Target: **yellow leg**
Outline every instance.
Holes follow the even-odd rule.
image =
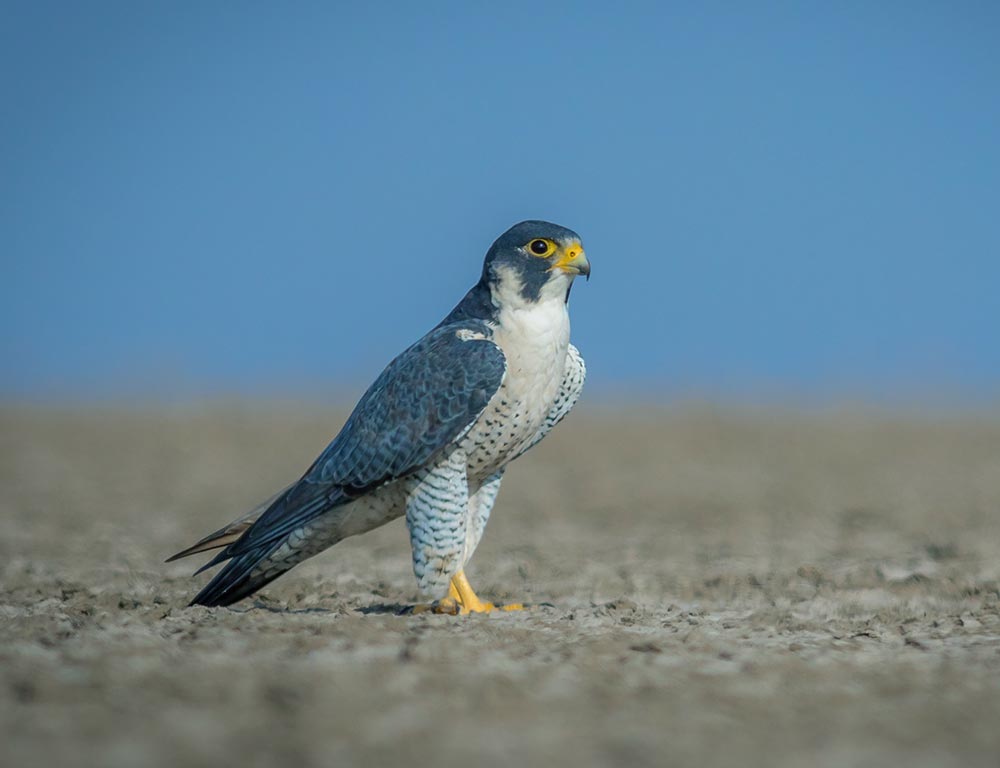
[[[459,571],[452,579],[449,591],[449,598],[454,590],[457,594],[457,599],[459,606],[459,613],[463,614],[485,612],[490,612],[494,610],[512,611],[517,610],[523,610],[524,606],[520,603],[500,606],[496,606],[492,603],[483,601],[476,595],[463,571]]]
[[[463,571],[459,571],[450,581],[448,595],[435,603],[415,605],[405,612],[412,614],[431,612],[439,614],[462,615],[467,615],[471,613],[488,613],[495,610],[502,611],[524,610],[524,605],[520,603],[497,606],[490,602],[483,601],[476,595]]]
[[[458,615],[461,611],[461,598],[453,582],[450,582],[448,596],[434,603],[414,605],[408,612],[414,614],[418,614],[428,612],[443,614]]]

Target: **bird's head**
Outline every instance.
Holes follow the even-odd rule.
[[[549,299],[566,299],[574,278],[581,274],[589,278],[590,266],[578,235],[570,229],[544,221],[530,220],[514,225],[497,239],[487,253],[484,266],[483,279],[489,286],[494,297],[525,302],[536,302]]]

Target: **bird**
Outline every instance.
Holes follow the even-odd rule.
[[[523,609],[523,604],[497,605],[477,597],[464,572],[481,538],[508,465],[543,439],[573,408],[581,394],[587,372],[582,356],[570,341],[569,296],[576,276],[590,277],[591,268],[579,235],[564,226],[531,219],[514,225],[498,237],[486,253],[480,279],[439,324],[391,361],[363,395],[337,435],[299,479],[245,515],[171,557],[167,562],[217,548],[219,552],[195,573],[226,563],[189,604],[224,607],[245,599],[298,564],[343,540],[405,516],[418,591],[432,601],[416,607],[441,613],[464,614]]]

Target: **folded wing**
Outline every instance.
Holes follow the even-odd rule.
[[[251,593],[282,573],[256,567],[293,534],[317,517],[387,483],[408,476],[433,462],[441,452],[456,442],[472,426],[504,379],[507,365],[501,349],[490,340],[486,325],[470,321],[436,328],[392,361],[366,392],[340,432],[301,478],[276,497],[265,511],[204,567],[230,560],[194,600],[195,604],[214,605],[229,604]],[[237,521],[174,557],[217,546]]]

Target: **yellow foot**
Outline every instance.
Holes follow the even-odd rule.
[[[459,613],[465,615],[472,613],[488,613],[494,611],[510,611],[525,610],[524,605],[520,603],[498,606],[493,603],[480,600],[474,592],[463,571],[459,571],[452,579],[449,591],[449,596],[455,595],[460,608]]]
[[[419,604],[403,610],[402,613],[414,615],[424,613],[429,613],[453,615],[468,615],[472,613],[489,613],[495,611],[501,611],[505,612],[527,610],[529,606],[519,603],[500,605],[480,600],[471,587],[464,572],[460,571],[450,582],[448,596],[433,603]]]
[[[458,615],[461,611],[460,596],[454,584],[450,583],[448,596],[436,602],[427,604],[419,604],[402,610],[401,613],[414,615],[429,612],[437,614]]]
[[[453,615],[458,615],[461,611],[461,607],[457,601],[450,596],[439,601],[432,603],[414,605],[408,609],[405,609],[401,612],[415,615],[425,613],[429,613]]]

